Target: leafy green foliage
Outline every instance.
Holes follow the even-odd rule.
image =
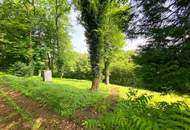
[[[98,121],[94,119],[89,119],[85,121],[82,123],[82,127],[83,126],[89,129],[96,129],[99,125],[100,124],[99,121]]]
[[[115,53],[115,59],[111,65],[110,68],[110,83],[122,85],[129,86],[135,86],[139,85],[139,80],[136,75],[135,71],[139,66],[136,64],[134,62],[132,58],[136,55],[135,52],[131,51],[126,51],[128,52],[122,51],[118,51],[120,52]]]
[[[137,70],[137,74],[146,88],[158,91],[163,91],[174,90],[180,92],[190,92],[190,72],[189,74],[190,66],[189,58],[190,52],[190,29],[190,21],[189,16],[190,10],[190,1],[184,0],[149,0],[132,0],[133,4],[136,11],[133,12],[135,17],[132,25],[136,35],[143,34],[147,39],[148,45],[143,46],[140,50],[137,58],[136,63],[143,66]]]
[[[133,60],[133,58],[136,54],[135,52],[131,51],[117,51],[117,53],[114,53],[114,59],[112,59],[113,61],[110,65],[110,83],[127,86],[135,86],[139,85],[139,80],[137,76],[135,70],[140,66],[136,64],[135,64]],[[74,59],[75,59],[75,63],[69,67],[74,69],[69,69],[64,70],[64,76],[65,78],[84,79],[88,79],[90,80],[92,78],[91,73],[91,69],[90,65],[89,58],[88,54],[77,54],[75,58],[74,57],[74,55],[70,58]]]
[[[108,70],[110,62],[111,62],[111,57],[113,56],[113,52],[117,50],[123,46],[124,44],[124,35],[121,29],[123,29],[121,25],[126,22],[126,15],[129,16],[128,3],[129,2],[125,1],[124,0],[122,4],[120,1],[110,0],[93,0],[89,1],[85,0],[75,0],[76,6],[77,8],[81,13],[80,21],[86,30],[85,34],[87,39],[87,43],[89,46],[90,60],[91,64],[92,78],[93,80],[92,85],[92,89],[98,89],[99,83],[100,79],[101,81],[101,77],[103,66],[103,60],[105,60],[104,62],[108,64],[108,65],[105,65],[106,70]],[[107,72],[105,77],[109,76],[108,72]]]
[[[20,62],[24,63],[33,67],[33,71],[37,74],[38,70],[46,69],[49,68],[58,72],[63,66],[62,60],[66,61],[68,56],[72,49],[69,33],[71,27],[69,23],[68,17],[68,13],[70,9],[70,5],[68,4],[67,0],[36,0],[32,1],[22,0],[18,1],[12,0],[1,1],[0,8],[0,54],[0,62],[1,70],[7,71],[12,64],[18,64],[15,62]]]
[[[123,23],[127,24],[128,17],[130,16],[130,12],[129,5],[127,4],[122,4],[118,2],[114,1],[109,1],[105,8],[101,21],[100,27],[99,27],[98,31],[100,35],[100,42],[102,42],[103,46],[103,51],[102,51],[104,66],[104,72],[106,84],[109,84],[110,66],[110,65],[113,61],[115,57],[115,53],[125,46],[125,35],[124,30],[125,30],[122,26]]]
[[[28,65],[24,64],[26,63],[19,62],[15,62],[12,66],[11,64],[11,68],[10,66],[8,72],[14,75],[23,77],[26,76],[32,76],[32,68],[33,70],[32,66]]]
[[[72,67],[73,69],[71,70],[67,69],[66,71],[65,69],[64,77],[68,78],[81,79],[90,79],[92,78],[91,73],[91,68],[88,54],[79,54],[78,52],[75,62]]]
[[[148,89],[159,91],[166,91],[173,90],[178,92],[182,92],[189,93],[190,91],[190,85],[189,87],[190,81],[190,75],[189,71],[190,69],[188,65],[188,61],[189,57],[184,56],[189,53],[189,45],[184,46],[186,47],[180,47],[180,52],[178,51],[179,47],[160,48],[152,48],[154,47],[147,48],[143,48],[141,53],[135,57],[135,62],[141,66],[141,67],[137,68],[136,70],[137,74],[136,74],[139,79],[141,79],[143,86]]]
[[[84,124],[88,128],[99,128],[107,130],[111,129],[120,130],[129,130],[134,129],[145,130],[143,129],[150,130],[161,130],[172,129],[176,130],[181,129],[189,129],[190,127],[189,122],[190,124],[190,110],[188,106],[183,102],[179,102],[168,104],[170,103],[164,102],[159,102],[154,105],[150,104],[150,99],[151,101],[152,96],[148,96],[144,94],[139,96],[137,96],[137,92],[133,90],[130,90],[127,95],[128,99],[123,99],[115,106],[113,111],[105,112],[103,115],[98,118],[100,119],[94,119],[86,120]]]

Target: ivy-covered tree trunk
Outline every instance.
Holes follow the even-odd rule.
[[[101,69],[102,71],[101,63],[102,65],[101,60],[101,45],[99,41],[99,39],[98,32],[93,30],[96,30],[94,29],[90,28],[92,29],[86,31],[87,40],[89,45],[90,57],[92,72],[92,83],[91,90],[98,90],[99,86],[99,83],[101,79]]]

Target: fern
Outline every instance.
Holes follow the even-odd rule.
[[[97,120],[88,121],[87,126],[89,126],[89,128],[93,128],[96,126],[100,126],[98,127],[105,130],[189,130],[190,128],[190,113],[189,109],[186,104],[183,103],[185,102],[177,102],[169,104],[169,103],[164,102],[160,102],[155,105],[152,105],[149,103],[152,98],[152,96],[143,95],[137,96],[136,96],[137,91],[132,90],[127,94],[128,98],[119,102],[113,112],[108,112],[103,114],[98,120],[98,125],[97,124]]]
[[[85,120],[82,124],[82,126],[84,126],[86,128],[90,129],[94,129],[100,126],[98,125],[100,124],[99,121],[98,121],[94,119],[87,119],[89,120]]]

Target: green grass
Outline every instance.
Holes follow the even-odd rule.
[[[88,128],[98,128],[110,130],[112,129],[119,130],[148,129],[167,129],[178,130],[182,129],[190,130],[190,110],[189,112],[190,104],[190,97],[187,95],[178,95],[174,93],[170,93],[166,94],[140,89],[133,89],[132,91],[130,87],[123,87],[115,85],[111,85],[108,87],[104,84],[100,84],[100,90],[96,92],[89,91],[89,88],[92,82],[84,80],[64,79],[55,79],[51,82],[44,82],[38,77],[33,77],[27,78],[17,77],[0,73],[0,84],[3,84],[13,89],[22,93],[27,96],[32,97],[33,99],[45,104],[52,110],[58,113],[67,118],[74,118],[75,111],[79,111],[90,106],[94,106],[98,113],[98,117],[86,119],[85,121],[81,121],[82,125]],[[119,89],[119,99],[118,103],[114,105],[104,99],[109,95],[110,91],[113,87]],[[134,91],[139,90],[136,92]]]
[[[95,103],[100,101],[105,97],[108,95],[107,88],[105,87],[101,89],[101,92],[92,92],[89,90],[90,82],[88,81],[84,81],[65,79],[61,80],[57,79],[51,82],[42,82],[40,78],[38,77],[27,78],[17,77],[9,75],[0,75],[0,84],[4,84],[22,93],[27,96],[31,97],[36,100],[38,100],[43,103],[47,104],[52,110],[57,112],[64,116],[69,117],[73,115],[76,111],[85,107],[88,106],[95,104]]]

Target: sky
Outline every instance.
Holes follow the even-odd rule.
[[[71,35],[71,38],[73,46],[75,51],[83,53],[86,53],[88,49],[87,45],[86,45],[84,33],[85,30],[83,26],[79,24],[78,20],[77,22],[77,17],[79,12],[77,12],[73,10],[71,10],[71,12],[69,16],[70,18],[71,23],[73,27],[73,29],[70,35]],[[124,50],[134,50],[138,49],[139,44],[140,45],[142,45],[146,44],[146,40],[143,38],[139,37],[136,39],[131,40],[127,39],[126,42],[126,47],[125,45]]]
[[[87,46],[85,42],[85,38],[84,33],[85,30],[83,26],[81,25],[80,24],[77,20],[78,12],[77,12],[72,9],[70,15],[69,14],[70,21],[73,27],[72,31],[70,35],[71,35],[71,38],[73,46],[76,51],[84,53],[87,52]]]

